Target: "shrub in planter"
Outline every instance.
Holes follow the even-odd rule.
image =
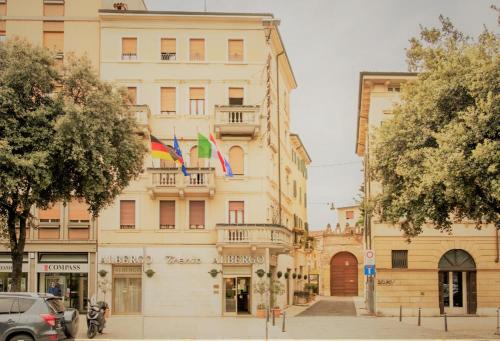
[[[271,274],[272,275],[269,271],[267,274],[268,279],[269,278],[271,278]]]
[[[283,274],[282,271],[278,271],[277,273],[277,277],[280,278],[281,278]]]
[[[287,272],[284,274],[285,279],[288,279],[290,274],[291,273]]]
[[[292,278],[295,279],[297,278],[297,274],[295,273],[293,273]]]
[[[257,305],[256,317],[261,318],[265,318],[266,316],[266,308],[265,304],[261,303]]]
[[[264,276],[265,272],[263,269],[258,269],[256,272],[256,273],[258,276],[258,277],[262,278]]]
[[[302,274],[298,274],[298,279],[301,279],[302,278]]]
[[[107,273],[107,271],[103,269],[102,269],[98,271],[98,273],[101,277],[105,277]]]
[[[307,279],[307,275],[304,275],[304,279]]]

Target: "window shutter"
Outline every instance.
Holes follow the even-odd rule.
[[[229,204],[229,210],[232,211],[243,211],[244,209],[244,202],[242,201],[230,201]]]
[[[354,215],[354,212],[352,211],[346,211],[346,219],[353,219]]]
[[[239,40],[231,39],[228,43],[228,60],[231,61],[243,61],[243,40]]]
[[[133,200],[121,200],[120,203],[120,226],[123,228],[135,228],[135,201]]]
[[[43,24],[43,31],[46,32],[64,32],[64,22],[62,21],[44,21]]]
[[[162,38],[161,41],[161,53],[176,53],[176,39],[174,38]]]
[[[129,98],[129,101],[131,105],[137,105],[137,88],[135,87],[128,87],[127,90]]]
[[[161,111],[164,112],[176,112],[176,88],[172,87],[162,87],[161,90]]]
[[[235,146],[230,149],[229,153],[230,165],[234,175],[243,175],[244,173],[244,155],[243,150],[240,146]]]
[[[43,10],[44,16],[64,16],[64,4],[44,4],[44,8]]]
[[[229,88],[229,98],[243,98],[244,94],[243,88]]]
[[[137,52],[137,38],[122,38],[122,54],[136,54]]]
[[[5,16],[7,15],[6,11],[7,7],[6,9],[6,3],[0,3],[0,16]]]
[[[4,20],[0,20],[0,32],[5,32],[6,30],[6,22]]]
[[[174,228],[175,226],[175,201],[160,201],[160,228]]]
[[[190,217],[189,223],[191,228],[204,228],[205,212],[205,202],[203,201],[190,201],[189,203]]]
[[[190,99],[195,100],[203,100],[205,97],[205,89],[203,88],[190,88]]]
[[[88,206],[85,202],[84,200],[73,199],[69,204],[68,206],[69,214],[69,220],[72,221],[76,220],[77,221],[89,221],[90,217],[89,211],[88,210]]]
[[[205,40],[203,39],[190,39],[190,60],[193,61],[201,61],[205,60]]]
[[[59,221],[61,213],[60,208],[60,203],[55,203],[53,206],[45,210],[39,210],[38,213],[38,218],[41,220],[46,220]]]

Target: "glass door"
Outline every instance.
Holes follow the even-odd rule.
[[[225,278],[224,281],[224,313],[227,314],[236,314],[237,312],[236,289],[236,282],[237,278],[233,277],[231,278]]]
[[[250,277],[237,277],[237,283],[238,287],[237,288],[237,310],[238,314],[250,314]]]
[[[466,312],[466,283],[465,279],[466,277],[464,272],[456,271],[444,271],[442,277],[443,285],[442,283],[444,311],[448,313],[454,314],[461,314]]]

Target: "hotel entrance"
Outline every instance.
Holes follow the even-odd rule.
[[[229,276],[224,278],[224,302],[223,306],[225,315],[245,315],[251,314],[250,294],[251,292],[251,277],[239,277]]]

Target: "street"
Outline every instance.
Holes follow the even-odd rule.
[[[277,318],[275,327],[269,324],[269,339],[276,339],[463,339],[500,339],[500,336],[494,335],[496,324],[496,317],[449,317],[448,322],[449,331],[445,333],[442,317],[427,317],[422,319],[422,326],[418,327],[416,318],[407,317],[401,322],[395,317],[356,316],[353,299],[345,298],[319,297],[313,305],[301,307],[293,306],[287,309],[287,314],[292,316],[286,318],[286,331],[282,332],[282,318]],[[109,319],[104,335],[98,335],[95,339],[254,339],[265,339],[265,320],[251,317],[170,317],[114,316]],[[85,317],[82,316],[79,337],[85,340]],[[356,298],[356,308],[360,299]]]

